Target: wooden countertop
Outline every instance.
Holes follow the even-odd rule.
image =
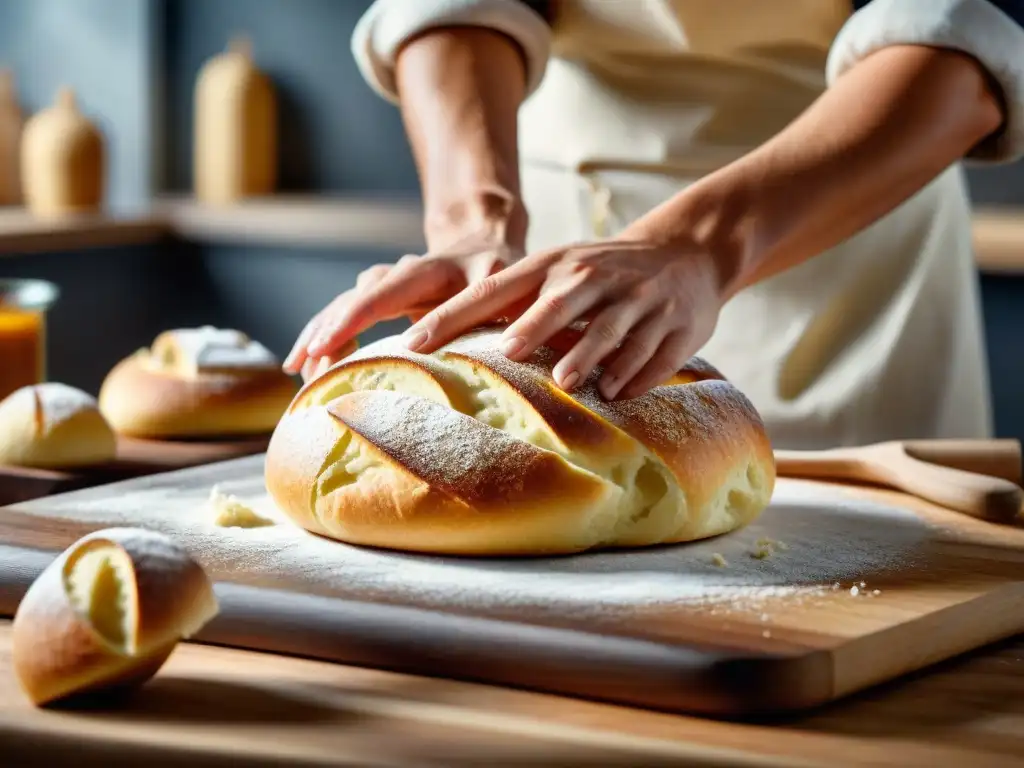
[[[148,213],[131,216],[85,216],[59,222],[40,221],[21,209],[0,209],[0,254],[66,250],[149,242],[171,235],[199,242],[346,248],[367,247],[401,253],[419,251],[423,246],[420,206],[414,201],[285,195],[251,200],[236,206],[215,208],[199,205],[186,196],[160,198]],[[974,216],[974,241],[979,269],[986,274],[1024,274],[1024,208],[979,209]]]
[[[739,723],[680,716],[542,694],[194,644],[181,644],[157,678],[120,705],[87,710],[34,710],[17,687],[10,664],[10,622],[0,620],[0,751],[11,765],[111,764],[212,766],[331,765],[568,765],[829,766],[1019,766],[1024,764],[1024,637],[982,650],[805,715],[772,722]],[[901,494],[884,493],[900,504]]]
[[[1024,639],[980,652],[908,681],[882,688],[802,718],[776,723],[740,724],[663,714],[565,698],[191,644],[181,645],[156,679],[119,706],[82,711],[32,709],[16,685],[11,671],[9,623],[0,622],[0,751],[14,764],[61,765],[60,758],[73,755],[78,766],[114,756],[138,765],[241,766],[288,765],[578,765],[823,766],[1020,766],[1024,760]]]

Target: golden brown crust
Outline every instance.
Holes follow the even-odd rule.
[[[129,436],[152,438],[188,438],[269,434],[299,389],[296,382],[280,370],[201,372],[190,379],[146,366],[144,353],[137,353],[118,363],[106,377],[99,395],[100,409],[116,431]]]
[[[0,402],[0,464],[45,468],[66,469],[104,464],[113,460],[116,454],[116,438],[112,428],[99,412],[95,398],[82,391],[57,382],[48,382],[19,389]]]
[[[180,639],[193,635],[218,611],[211,583],[203,570],[178,546],[163,535],[144,530],[119,528],[99,531],[80,539],[49,565],[29,589],[19,605],[12,625],[12,661],[18,680],[33,703],[41,705],[87,692],[141,683],[156,673]],[[69,582],[76,564],[92,553],[114,552],[122,552],[130,563],[131,579],[113,599],[124,597],[124,606],[136,616],[122,644],[114,643],[93,624],[88,609],[74,603]]]
[[[499,350],[500,329],[487,329],[467,335],[429,357],[404,351],[396,338],[367,347],[332,368],[299,396],[279,426],[267,457],[268,488],[278,504],[302,526],[345,541],[421,551],[486,554],[568,553],[594,547],[635,546],[685,541],[717,534],[745,525],[767,505],[775,482],[774,457],[760,418],[749,401],[706,362],[694,357],[669,383],[631,401],[606,402],[594,387],[600,371],[570,395],[557,388],[550,374],[557,352],[545,347],[525,363],[511,362]],[[298,456],[306,433],[310,449]],[[387,388],[410,394],[362,391]]]

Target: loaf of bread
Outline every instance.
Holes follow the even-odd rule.
[[[98,410],[96,399],[81,390],[56,382],[21,387],[0,402],[0,464],[49,469],[68,469],[102,464],[112,461],[116,454],[116,439],[113,430]]]
[[[180,640],[192,636],[219,611],[212,585],[204,570],[179,546],[162,534],[140,529],[112,528],[88,535],[74,544],[52,562],[30,587],[18,607],[12,626],[12,651],[14,672],[33,704],[42,705],[86,693],[123,688],[144,683],[158,671]]]
[[[236,330],[202,327],[167,331],[158,336],[150,348],[140,350],[117,364],[103,382],[99,397],[100,410],[117,432],[129,436],[149,438],[207,438],[270,434],[298,389],[297,383],[282,371],[278,359],[264,346]]]
[[[364,347],[301,389],[272,436],[266,460],[266,485],[274,501],[290,518],[313,533],[355,544],[431,553],[499,556],[573,553],[596,548],[637,547],[693,540],[731,531],[752,521],[769,502],[775,482],[774,456],[760,417],[750,402],[712,367],[696,357],[663,386],[633,400],[608,402],[594,388],[600,370],[579,389],[567,394],[555,386],[551,373],[557,354],[546,346],[525,363],[512,362],[499,351],[500,328],[471,333],[430,356],[410,352],[394,337]]]

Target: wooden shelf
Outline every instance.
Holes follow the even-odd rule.
[[[169,234],[167,222],[150,214],[139,216],[86,215],[56,220],[39,219],[22,208],[0,208],[0,255],[4,255],[130,245],[155,241]]]
[[[204,242],[263,244],[298,246],[373,247],[404,253],[423,251],[422,210],[418,202],[337,198],[316,196],[282,196],[255,198],[233,206],[215,207],[198,204],[190,198],[161,198],[153,211],[167,222],[176,235],[188,240]]]
[[[202,205],[187,197],[159,198],[148,214],[136,216],[87,216],[52,221],[39,219],[22,209],[0,209],[0,255],[148,243],[169,235],[197,242],[208,243],[378,249],[398,254],[421,252],[424,246],[420,203],[414,201],[358,199],[338,197],[281,195],[224,207]],[[973,234],[978,266],[984,274],[1024,275],[1024,209],[981,209],[974,215]]]

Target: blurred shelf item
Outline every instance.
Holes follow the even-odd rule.
[[[420,253],[424,247],[421,206],[417,201],[352,199],[338,197],[277,195],[265,198],[255,198],[227,206],[207,206],[187,197],[159,199],[154,212],[166,220],[175,234],[184,239],[200,242],[241,244],[326,247],[371,247],[403,253]]]
[[[80,111],[74,91],[68,87],[61,87],[53,104],[32,116],[25,125],[21,142],[21,178],[26,206],[35,214],[42,217],[60,218],[65,216],[99,212],[103,206],[105,189],[106,159],[105,138],[95,123]]]
[[[1024,207],[1020,208],[983,208],[975,211],[973,222],[973,235],[976,258],[980,271],[985,274],[1011,274],[1024,275]]]
[[[0,255],[77,250],[99,247],[131,245],[156,241],[169,233],[166,222],[151,216],[121,217],[99,214],[84,214],[64,217],[57,219],[39,218],[22,207],[12,208],[0,208]]]
[[[0,205],[14,205],[21,202],[20,162],[20,145],[22,132],[24,125],[24,116],[18,100],[18,96],[12,70],[0,68]]]
[[[196,80],[194,96],[193,165],[196,197],[205,203],[232,203],[251,197],[272,195],[276,184],[277,154],[277,103],[274,87],[269,77],[259,69],[253,59],[251,42],[245,37],[239,36],[232,39],[227,50],[208,60],[202,67]]]

